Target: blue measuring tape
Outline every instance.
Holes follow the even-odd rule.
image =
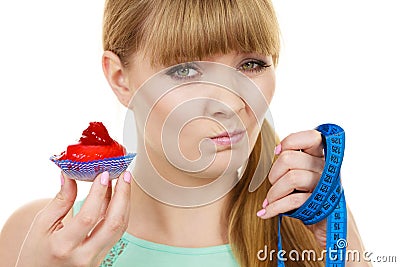
[[[326,241],[326,266],[331,267],[340,267],[345,266],[346,257],[347,235],[347,211],[344,193],[340,179],[340,171],[344,155],[345,141],[345,132],[341,127],[333,124],[322,124],[315,129],[320,132],[322,136],[324,150],[325,164],[323,172],[317,185],[312,194],[302,206],[294,211],[279,215],[278,226],[278,251],[282,251],[282,243],[280,231],[282,216],[287,216],[301,220],[306,225],[314,224],[327,218]],[[284,260],[278,257],[278,267],[284,267]]]

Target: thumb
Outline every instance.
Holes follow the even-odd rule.
[[[75,180],[69,178],[63,174],[62,172],[60,176],[61,182],[61,189],[57,194],[50,202],[42,211],[42,217],[46,222],[46,224],[50,227],[65,217],[72,207],[75,201],[77,194],[77,185]]]

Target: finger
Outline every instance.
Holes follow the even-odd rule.
[[[77,194],[77,188],[76,181],[67,177],[61,172],[60,177],[61,183],[62,185],[60,190],[54,198],[46,205],[44,209],[39,212],[35,220],[41,225],[47,225],[46,230],[54,230],[61,220],[65,217],[72,207],[75,201]]]
[[[296,190],[306,192],[312,192],[317,184],[320,178],[320,174],[314,172],[303,170],[290,170],[283,176],[279,179],[277,181],[270,189],[267,194],[266,198],[268,203],[271,203],[288,195],[292,193]]]
[[[116,185],[114,194],[112,197],[104,220],[99,223],[93,231],[90,238],[85,242],[85,246],[82,248],[84,253],[90,253],[91,250],[98,251],[108,251],[121,237],[128,225],[130,206],[131,187],[130,186],[132,177],[128,170],[119,177]]]
[[[280,214],[283,213],[296,209],[303,205],[308,198],[311,194],[312,193],[294,193],[296,194],[291,194],[283,198],[271,203],[268,205],[263,209],[257,212],[257,216],[263,219],[266,219],[271,218]]]
[[[101,210],[107,190],[109,182],[109,174],[107,171],[97,176],[92,185],[88,195],[80,210],[78,214],[72,218],[69,224],[59,231],[59,238],[63,240],[72,245],[76,245],[82,242],[97,223],[98,223]]]
[[[318,131],[314,130],[307,130],[309,131],[304,131],[291,134],[282,140],[281,147],[282,151],[291,150],[301,150],[306,153],[318,157],[323,157],[323,153],[322,136]]]
[[[287,150],[282,152],[277,159],[271,168],[268,178],[273,186],[281,177],[291,170],[306,170],[321,174],[323,170],[325,162],[323,158],[313,156],[309,154],[298,151],[291,150]]]
[[[94,236],[97,231],[101,228],[104,223],[104,220],[107,213],[107,210],[109,206],[112,196],[112,184],[110,180],[110,182],[105,197],[101,210],[100,219],[98,223],[91,233],[90,236]],[[123,174],[120,175],[124,175],[124,172]]]
[[[106,212],[110,202],[112,194],[112,185],[111,180],[108,185],[108,187],[104,198],[103,203],[101,208],[99,217],[102,218],[104,218],[106,214]]]

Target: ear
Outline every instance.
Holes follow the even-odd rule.
[[[130,101],[133,94],[133,90],[130,90],[127,75],[127,71],[120,59],[116,54],[110,51],[104,51],[102,58],[102,65],[104,74],[110,86],[120,102],[126,107],[128,106]]]

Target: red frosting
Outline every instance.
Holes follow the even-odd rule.
[[[69,160],[83,162],[123,156],[126,154],[126,149],[121,145],[110,137],[107,130],[104,125],[100,122],[90,122],[89,127],[82,132],[82,136],[80,139],[78,144],[68,146],[66,151],[65,151],[59,156],[59,160]]]

